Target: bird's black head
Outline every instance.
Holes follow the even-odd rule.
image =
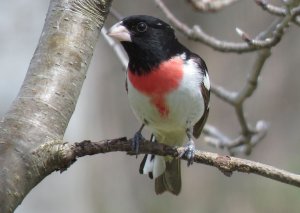
[[[129,69],[137,74],[141,74],[145,73],[154,67],[158,65],[163,61],[183,52],[184,47],[178,42],[175,36],[173,28],[169,25],[163,21],[157,18],[151,16],[141,15],[134,16],[130,16],[125,18],[121,21],[116,24],[109,30],[108,35],[112,36],[120,41],[127,53],[129,57]]]

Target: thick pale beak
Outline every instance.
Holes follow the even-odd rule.
[[[123,24],[122,20],[121,22],[119,22],[112,26],[107,33],[107,35],[108,35],[120,41],[126,41],[131,42],[131,38],[130,33],[126,27],[121,24]]]

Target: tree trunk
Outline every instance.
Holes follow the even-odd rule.
[[[99,34],[110,8],[111,0],[51,0],[43,31],[40,38],[38,46],[31,61],[25,80],[19,93],[9,110],[2,119],[0,123],[0,213],[13,212],[32,188],[36,186],[42,179],[52,172],[61,167],[60,160],[59,147],[52,144],[63,145],[63,136],[76,104],[93,52]]]

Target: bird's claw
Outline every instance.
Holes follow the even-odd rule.
[[[187,160],[187,166],[188,166],[192,165],[194,161],[195,151],[195,146],[193,141],[189,141],[184,147],[184,149],[182,153],[180,153],[179,158],[183,158],[181,157],[186,156]]]
[[[139,146],[141,141],[145,140],[140,131],[139,131],[137,132],[136,132],[133,138],[131,146],[132,146],[132,150],[135,152],[136,156],[136,158],[139,152]]]

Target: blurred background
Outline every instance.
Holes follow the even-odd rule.
[[[183,187],[181,194],[177,197],[167,193],[160,196],[155,195],[153,181],[137,173],[142,156],[137,159],[124,153],[111,153],[82,158],[62,174],[56,172],[46,178],[32,190],[17,209],[15,213],[76,213],[121,212],[125,213],[176,212],[194,213],[199,212],[230,212],[234,213],[271,212],[300,212],[300,189],[255,175],[234,173],[230,179],[214,168],[199,164],[187,168],[183,161],[182,170]],[[298,26],[292,26],[279,44],[272,51],[272,55],[264,66],[258,88],[252,97],[246,103],[246,115],[253,126],[257,120],[270,121],[271,127],[266,138],[255,148],[250,156],[239,156],[272,165],[296,173],[300,173],[300,136],[299,131],[300,123],[299,66],[300,44],[299,40],[300,30]],[[124,136],[132,137],[140,125],[131,113],[124,88],[124,75],[121,64],[103,38],[100,37],[76,108],[65,136],[65,141],[78,142],[88,138],[93,141]],[[1,0],[0,13],[0,117],[6,112],[19,90],[41,33],[48,7],[49,1],[31,0],[15,0],[7,1]],[[274,17],[264,12],[252,1],[241,1],[217,13],[203,14],[196,12],[185,0],[165,0],[166,4],[170,7],[176,16],[190,25],[199,24],[206,31],[218,38],[233,41],[241,41],[235,32],[235,27],[239,27],[253,36],[266,28]],[[234,91],[242,87],[255,59],[255,53],[244,54],[240,55],[219,53],[199,43],[188,41],[182,34],[176,33],[180,41],[205,59],[213,82]],[[240,130],[233,108],[212,95],[209,124],[215,125],[230,136],[236,136]],[[136,14],[146,14],[156,16],[166,20],[152,0],[115,0],[112,5],[125,16]],[[226,152],[204,145],[202,136],[198,141],[196,148],[226,154]],[[107,28],[117,21],[110,16],[106,23]]]

